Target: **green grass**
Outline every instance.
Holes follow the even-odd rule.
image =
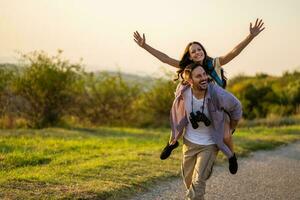
[[[169,136],[169,129],[161,130],[118,128],[69,129],[49,128],[51,129],[33,130],[28,129],[20,130],[0,130],[0,198],[15,199],[112,199],[118,199],[122,197],[128,197],[133,194],[144,191],[152,185],[162,180],[180,175],[181,148],[178,148],[170,158],[164,161],[159,160],[159,155]],[[236,151],[240,156],[244,156],[255,150],[264,149],[270,149],[282,144],[286,144],[300,139],[300,125],[266,129],[262,127],[238,130],[234,137]],[[225,158],[219,152],[219,161]]]
[[[300,115],[281,116],[271,115],[266,118],[249,120],[241,120],[240,124],[239,122],[239,127],[255,127],[259,126],[272,127],[284,126],[295,125],[300,124]]]
[[[234,146],[235,150],[239,156],[248,156],[252,152],[259,150],[270,150],[281,145],[284,145],[295,141],[300,140],[300,125],[290,125],[292,126],[269,127],[263,127],[243,128],[237,129],[233,136]],[[227,158],[223,154],[219,153],[218,158],[220,162]]]

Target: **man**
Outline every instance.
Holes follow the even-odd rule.
[[[184,80],[178,87],[176,91],[175,98],[171,111],[171,126],[172,130],[169,145],[178,145],[177,141],[183,134],[183,153],[182,172],[184,181],[187,191],[186,198],[192,200],[204,199],[206,180],[210,177],[216,156],[219,148],[229,159],[235,157],[228,147],[224,144],[223,139],[224,135],[225,111],[230,115],[230,126],[231,130],[235,129],[239,120],[242,116],[242,109],[240,101],[230,93],[213,83],[208,83],[208,77],[205,71],[199,64],[194,63],[187,66],[183,73]]]

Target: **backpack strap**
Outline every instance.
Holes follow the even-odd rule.
[[[206,63],[206,64],[208,68],[208,72],[209,74],[220,87],[224,88],[226,84],[225,83],[226,81],[222,78],[224,77],[220,78],[218,75],[214,67],[214,64],[213,59],[208,59]]]

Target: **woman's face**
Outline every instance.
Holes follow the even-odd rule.
[[[195,61],[193,62],[198,62],[202,63],[203,59],[204,61],[205,56],[204,52],[200,45],[196,44],[192,44],[189,48],[190,60]]]

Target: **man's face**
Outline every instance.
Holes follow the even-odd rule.
[[[199,90],[199,91],[206,90],[208,86],[208,77],[204,69],[200,66],[197,66],[192,72],[191,81],[193,88]]]

